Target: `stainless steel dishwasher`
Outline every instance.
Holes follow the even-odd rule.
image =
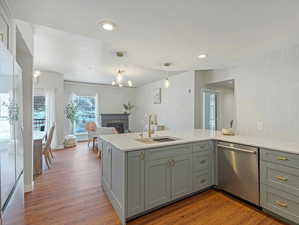
[[[224,142],[217,142],[218,178],[218,189],[221,189],[238,197],[245,200],[258,206],[260,205],[259,196],[259,149],[254,147]]]

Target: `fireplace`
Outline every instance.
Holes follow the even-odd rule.
[[[129,117],[128,119],[129,114],[101,114],[101,126],[106,127],[114,127],[120,133],[127,133],[129,130]]]
[[[108,122],[106,126],[109,127],[114,127],[118,132],[119,133],[124,133],[125,129],[124,131],[124,124],[121,122]]]

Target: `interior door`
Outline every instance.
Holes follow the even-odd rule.
[[[7,49],[0,42],[0,152],[1,186],[1,206],[3,207],[8,197],[14,186],[16,177],[15,172],[15,154],[14,131],[14,113],[15,111],[13,101],[13,58]]]
[[[15,62],[14,67],[14,101],[16,110],[15,121],[15,132],[16,156],[16,178],[17,180],[23,171],[24,165],[23,156],[24,152],[23,145],[23,115],[22,90],[23,92],[22,83],[22,70],[20,66]]]

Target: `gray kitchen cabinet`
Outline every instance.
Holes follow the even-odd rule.
[[[295,222],[297,225],[299,222],[299,197],[290,193],[285,192],[278,189],[272,188],[271,186],[262,184],[261,187],[261,206],[265,209],[288,220],[288,221]]]
[[[192,191],[192,154],[184,154],[186,155],[182,155],[174,157],[171,162],[172,162],[171,177],[171,194],[172,199],[176,199],[184,196],[191,193]]]
[[[210,186],[212,186],[211,179],[211,171],[208,169],[198,172],[194,172],[193,174],[192,181],[192,190],[193,192],[200,191]]]
[[[145,209],[147,210],[168,202],[171,200],[171,164],[170,160],[166,158],[167,159],[163,159],[148,161],[145,164]]]
[[[127,174],[128,172],[127,181],[127,192],[128,196],[127,215],[129,217],[136,215],[144,211],[145,207],[144,194],[144,166],[145,156],[144,151],[133,151],[135,152],[130,152],[128,153],[127,164]]]
[[[200,143],[190,144],[182,144],[142,150],[130,151],[121,151],[108,142],[102,140],[102,158],[101,162],[102,170],[102,187],[106,193],[121,221],[123,225],[129,220],[156,208],[185,197],[200,190],[211,186],[211,180],[214,163],[209,163],[206,161],[213,160],[214,151],[209,142],[204,142],[204,147],[201,147]],[[201,164],[199,167],[193,167],[193,162]],[[194,155],[200,155],[203,157],[197,157],[193,158]],[[194,144],[198,150],[194,151]],[[196,185],[196,191],[192,188]],[[212,148],[207,149],[208,145]],[[205,157],[208,153],[209,157]]]
[[[103,143],[102,156],[102,173],[103,181],[108,188],[111,188],[111,162],[112,164],[111,158],[112,146],[106,143]]]
[[[299,223],[299,163],[299,156],[295,154],[286,153],[282,152],[274,151],[266,149],[261,149],[260,152],[261,159],[260,164],[261,171],[260,178],[261,187],[260,192],[260,202],[262,207],[266,210],[271,212],[292,222]]]
[[[150,209],[163,204],[164,203],[180,198],[189,194],[192,192],[192,154],[181,154],[170,158],[147,161],[145,168],[145,203],[146,209]]]

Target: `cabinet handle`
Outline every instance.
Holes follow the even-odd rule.
[[[200,161],[200,164],[204,164],[206,161],[207,160],[204,160]]]
[[[277,160],[286,161],[289,159],[285,157],[280,157],[282,156],[278,157],[277,156]]]
[[[168,160],[167,165],[169,167],[173,166],[172,165],[172,164],[171,160]]]
[[[175,160],[172,160],[172,167],[174,167],[176,163]]]
[[[145,156],[144,152],[141,152],[140,155],[140,160],[144,160]]]
[[[206,179],[203,179],[199,182],[202,183],[206,182]]]
[[[275,201],[275,204],[281,207],[287,208],[288,206],[289,205],[285,202],[277,201]]]
[[[288,181],[288,178],[286,178],[282,176],[276,176],[276,179],[283,181]]]

